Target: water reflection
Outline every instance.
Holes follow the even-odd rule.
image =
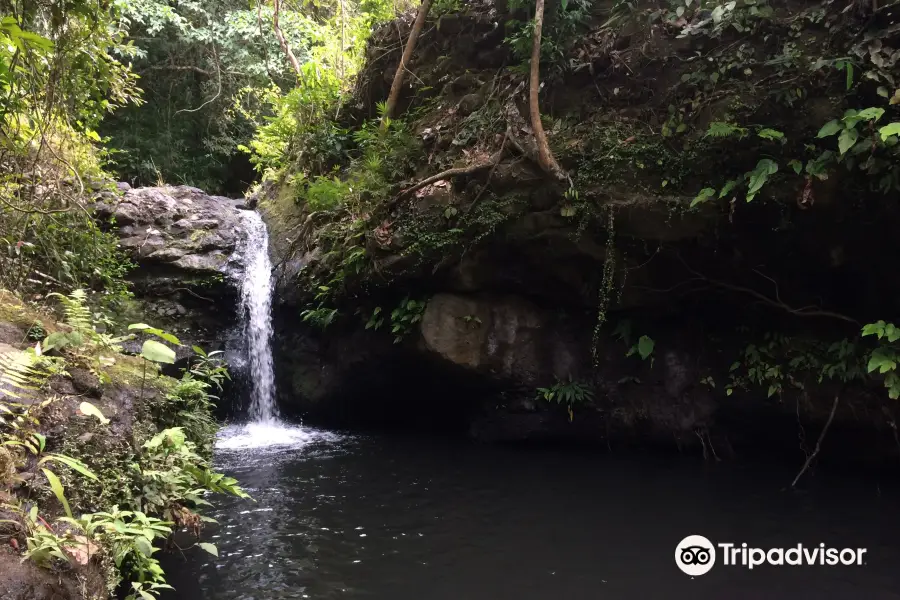
[[[264,600],[354,598],[385,600],[520,600],[622,598],[900,598],[897,493],[868,480],[815,478],[820,488],[804,494],[781,491],[794,473],[761,469],[710,469],[692,460],[637,460],[478,446],[451,440],[345,437],[309,429],[265,433],[227,430],[216,453],[217,466],[240,479],[257,501],[219,500],[215,516],[222,524],[208,534],[221,550],[219,560],[198,554],[168,566],[178,591],[169,600]],[[677,570],[672,556],[678,540],[693,532],[717,540],[768,546],[824,543],[837,546],[868,547],[868,565],[856,568],[715,569],[694,581]],[[278,446],[254,444],[253,440],[283,440]]]

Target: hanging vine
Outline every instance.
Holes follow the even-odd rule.
[[[597,317],[594,327],[592,339],[591,353],[594,366],[598,366],[598,351],[601,331],[607,320],[607,314],[615,282],[616,260],[615,237],[615,212],[613,207],[607,207],[607,221],[606,225],[607,237],[602,277],[598,293],[597,312]]]

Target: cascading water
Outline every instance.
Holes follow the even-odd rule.
[[[271,274],[272,268],[268,252],[268,236],[265,224],[258,213],[248,211],[244,213],[247,235],[244,248],[245,267],[241,290],[242,314],[245,321],[245,331],[250,370],[251,390],[250,416],[253,422],[264,424],[275,424],[278,419],[278,411],[275,402],[275,384],[271,343],[273,334],[271,314],[273,287]]]
[[[271,312],[274,289],[271,273],[272,267],[268,252],[268,236],[265,224],[258,213],[246,210],[244,217],[246,236],[241,251],[244,258],[244,269],[241,284],[241,315],[248,358],[251,394],[250,403],[250,421],[246,425],[225,427],[220,432],[216,447],[221,450],[270,447],[275,448],[291,447],[295,448],[323,438],[324,433],[316,430],[287,424],[280,421],[275,398],[275,385],[272,348],[273,329]]]

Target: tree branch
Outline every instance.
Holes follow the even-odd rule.
[[[273,26],[277,38],[281,47],[292,67],[299,77],[301,73],[301,67],[299,62],[288,44],[279,24],[279,17],[281,4],[281,0],[274,0]]]
[[[537,145],[539,164],[544,171],[560,181],[568,180],[567,175],[558,164],[549,147],[548,141],[541,120],[539,106],[541,41],[544,9],[544,0],[536,0],[533,42],[530,69],[529,104],[531,125]]]
[[[811,463],[820,452],[822,442],[834,418],[839,401],[840,396],[839,394],[835,396],[832,408],[828,419],[824,427],[819,436],[813,453],[809,455],[802,468],[793,481],[790,487],[794,488],[802,476],[807,470]]]
[[[821,317],[837,319],[860,326],[860,322],[850,317],[836,312],[820,309],[813,306],[794,308],[786,304],[778,299],[774,300],[755,290],[748,288],[709,278],[692,269],[680,256],[676,255],[688,271],[697,278],[707,282],[712,285],[728,290],[738,292],[752,296],[764,304],[781,309],[793,315],[803,317]]]
[[[416,19],[406,44],[393,80],[382,121],[382,126],[394,115],[407,64],[414,50],[417,39],[422,29],[431,5],[432,0],[423,0],[418,10]]]

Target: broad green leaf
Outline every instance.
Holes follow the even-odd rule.
[[[890,136],[900,134],[900,122],[895,122],[884,126],[879,129],[880,136],[882,141],[886,141]]]
[[[778,171],[778,165],[770,159],[764,158],[759,161],[755,169],[749,173],[750,177],[749,182],[749,187],[747,197],[747,202],[751,201],[766,182],[769,176]]]
[[[757,134],[760,138],[772,140],[784,139],[784,134],[780,131],[774,129],[768,128],[762,128]]]
[[[639,338],[638,343],[638,351],[642,359],[648,358],[654,351],[655,343],[653,339],[645,335]]]
[[[219,556],[217,548],[214,544],[208,543],[201,543],[203,542],[197,544],[200,548],[212,555],[217,557]]]
[[[106,418],[98,408],[92,404],[88,402],[82,402],[79,406],[79,411],[83,414],[89,416],[95,416],[104,426],[110,422],[108,418]]]
[[[883,330],[885,323],[884,321],[878,321],[880,322],[865,325],[862,330],[862,336],[877,335]]]
[[[163,344],[154,340],[147,340],[142,344],[141,357],[147,360],[154,362],[168,364],[175,364],[176,353],[171,349]]]
[[[137,536],[134,540],[134,544],[137,548],[144,556],[149,557],[154,553],[154,549],[149,539],[145,537],[141,536]]]
[[[52,491],[62,505],[66,515],[71,519],[73,516],[70,506],[65,496],[63,485],[55,473],[45,468],[41,468],[50,485]]]
[[[840,155],[843,155],[856,144],[859,135],[857,130],[855,129],[844,129],[840,134],[838,142]]]
[[[723,198],[735,188],[738,184],[738,180],[732,179],[725,184],[722,188],[719,193],[719,198]]]
[[[139,330],[154,329],[151,326],[143,323],[136,323],[128,325],[128,330]]]
[[[698,194],[693,200],[690,205],[691,209],[697,205],[705,202],[715,195],[715,189],[708,187],[701,190]]]
[[[880,119],[883,115],[885,111],[881,108],[875,107],[871,107],[861,111],[855,115],[855,119],[860,120],[867,120],[876,121]]]
[[[844,129],[843,125],[840,121],[836,120],[832,120],[825,124],[819,131],[817,135],[818,138],[822,138],[837,134],[840,131]]]
[[[153,333],[162,339],[176,345],[181,345],[180,339],[172,334],[166,332],[160,331],[154,331]]]

